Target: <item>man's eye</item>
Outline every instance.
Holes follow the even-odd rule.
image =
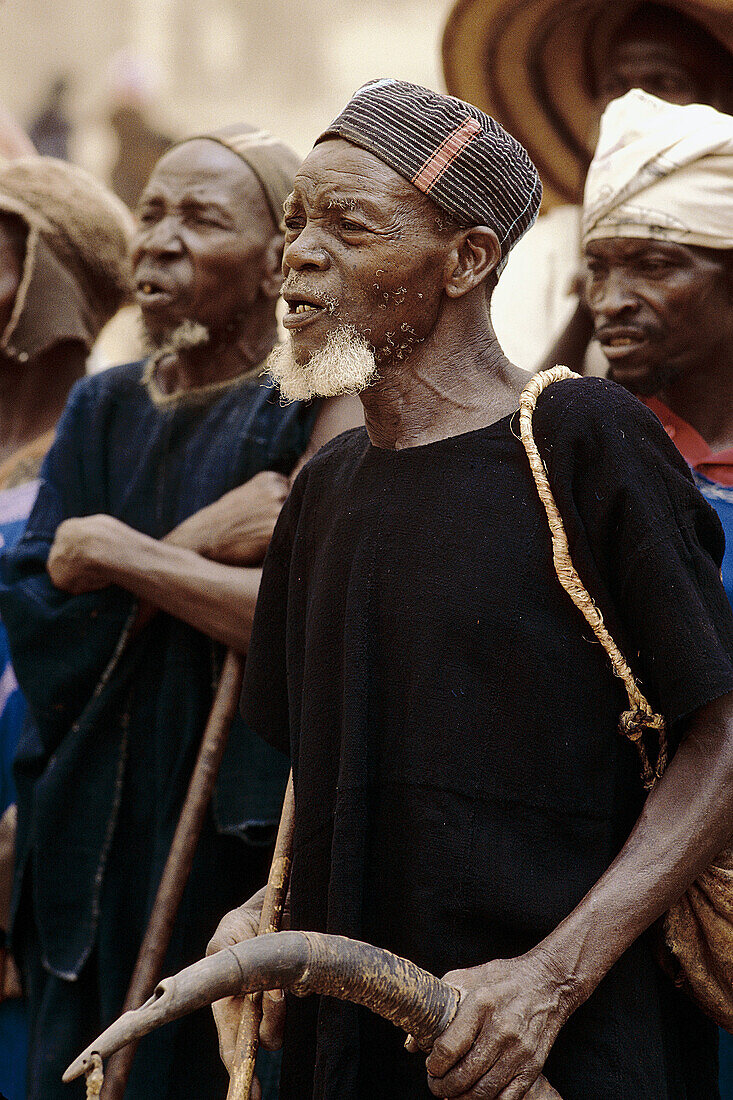
[[[653,274],[666,272],[671,266],[668,261],[658,258],[649,258],[640,262],[640,267],[644,270]]]
[[[341,219],[341,228],[345,231],[351,233],[367,232],[365,226],[349,219]]]
[[[656,82],[655,93],[661,96],[680,96],[689,94],[691,91],[686,82],[679,78],[672,76],[659,77]]]
[[[226,228],[221,221],[215,216],[203,214],[193,214],[187,219],[190,225],[201,226],[205,228],[220,229]]]
[[[303,219],[293,215],[289,215],[284,218],[283,223],[286,231],[290,233],[296,233],[302,230],[304,223]]]

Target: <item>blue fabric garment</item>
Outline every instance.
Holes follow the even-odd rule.
[[[11,663],[9,644],[4,626],[0,622],[0,815],[15,801],[16,795],[12,771],[12,763],[26,712],[26,704],[18,685]],[[25,1004],[19,999],[0,1003],[0,1093],[8,1100],[23,1100],[25,1089],[25,1069],[27,1053],[27,1025]],[[38,482],[32,481],[0,493],[0,545],[6,548],[13,546],[20,537],[37,494]]]
[[[4,626],[0,622],[0,815],[15,799],[15,786],[12,773],[12,763],[26,708],[11,664],[9,644]],[[0,548],[10,549],[21,536],[37,495],[39,483],[35,480],[0,493]]]
[[[75,597],[54,588],[44,568],[57,526],[67,517],[106,513],[157,539],[186,518],[266,468],[288,474],[305,448],[317,410],[297,403],[283,408],[277,391],[259,382],[238,384],[207,403],[159,410],[141,383],[143,364],[131,364],[83,380],[74,387],[43,468],[38,498],[22,538],[0,563],[0,612],[7,627],[17,676],[31,712],[16,757],[19,823],[13,930],[22,949],[25,936],[44,971],[67,985],[102,955],[109,987],[124,990],[175,828],[223,659],[223,649],[183,622],[160,613],[124,649],[120,643],[136,606],[131,595],[115,587]],[[239,719],[233,726],[208,820],[166,964],[167,973],[199,957],[223,912],[248,897],[241,852],[247,852],[252,876],[261,876],[262,839],[277,819],[288,768],[285,757],[262,743]],[[34,1093],[45,1100],[53,1095],[46,1085]]]
[[[733,604],[733,487],[720,485],[693,471],[695,481],[701,493],[716,511],[723,527],[726,540],[726,547],[722,567],[722,575],[723,583],[731,603]]]
[[[726,539],[726,547],[722,567],[723,584],[733,605],[733,487],[722,486],[693,471],[696,483],[702,494],[716,511],[723,527]],[[721,1100],[733,1100],[733,1036],[721,1029],[719,1050],[720,1066],[719,1082],[721,1095]]]
[[[719,1083],[721,1100],[733,1100],[733,1035],[721,1029],[719,1044]]]

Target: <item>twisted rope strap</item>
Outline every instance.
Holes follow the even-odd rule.
[[[545,466],[537,448],[532,431],[532,417],[540,394],[554,381],[581,377],[562,365],[535,374],[524,388],[520,397],[520,436],[526,452],[538,493],[546,512],[552,537],[553,563],[560,583],[584,617],[609,657],[614,674],[623,682],[629,701],[629,709],[621,714],[619,721],[619,732],[637,746],[644,788],[650,791],[664,772],[667,761],[666,723],[663,717],[655,712],[641,691],[631,670],[607,629],[602,615],[581,580],[572,562],[567,538],[562,519],[551,490]],[[652,767],[643,739],[643,734],[648,731],[657,733],[659,744],[656,765]]]
[[[94,1100],[100,1096],[104,1081],[103,1066],[102,1060],[99,1054],[93,1053],[91,1056],[91,1063],[89,1068],[86,1072],[86,1100]]]

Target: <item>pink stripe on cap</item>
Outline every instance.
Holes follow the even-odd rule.
[[[477,121],[469,117],[447,137],[443,141],[436,151],[427,159],[411,182],[424,193],[428,193],[430,189],[463,148],[481,133],[481,127]]]

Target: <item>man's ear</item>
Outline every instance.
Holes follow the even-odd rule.
[[[263,297],[274,300],[279,297],[283,279],[282,274],[282,262],[284,243],[284,237],[281,233],[277,233],[271,239],[267,247],[263,260],[263,276],[260,283],[260,287]]]
[[[495,270],[501,259],[501,249],[496,232],[487,226],[475,226],[458,232],[455,237],[444,267],[444,285],[446,294],[450,297],[459,298],[480,284]]]

